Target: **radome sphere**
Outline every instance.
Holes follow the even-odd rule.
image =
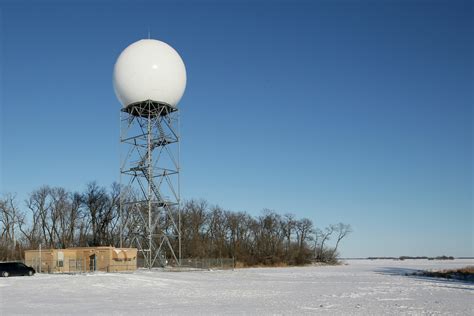
[[[150,100],[167,103],[171,106],[176,107],[183,95],[186,85],[186,71],[184,63],[178,53],[169,45],[161,41],[150,39],[143,39],[129,45],[119,56],[114,66],[113,83],[116,95],[124,107],[136,102]]]

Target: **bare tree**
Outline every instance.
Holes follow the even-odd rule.
[[[190,200],[185,203],[181,211],[181,230],[183,249],[183,255],[187,257],[194,257],[201,258],[207,256],[207,251],[205,246],[207,242],[209,226],[208,221],[209,217],[208,212],[208,203],[203,200],[198,201],[194,200]]]
[[[296,259],[296,263],[303,264],[307,262],[311,254],[311,252],[307,246],[308,242],[312,239],[313,228],[313,224],[311,220],[307,218],[304,218],[296,222],[296,230],[298,245],[298,251]]]
[[[334,227],[335,232],[337,232],[336,245],[335,243],[334,251],[332,252],[336,253],[340,242],[348,235],[352,232],[352,229],[350,225],[349,224],[339,223]]]
[[[329,260],[328,259],[326,255],[326,250],[325,245],[328,240],[330,240],[331,236],[334,232],[334,228],[335,229],[334,225],[330,225],[323,230],[318,230],[317,234],[319,235],[319,239],[321,240],[318,251],[317,260],[325,262]]]
[[[0,223],[2,224],[0,230],[0,260],[2,256],[5,259],[12,259],[16,257],[21,256],[21,254],[17,253],[17,249],[18,231],[21,224],[24,220],[24,215],[18,208],[15,201],[15,196],[11,194],[7,194],[2,198],[0,200]]]
[[[50,216],[51,230],[54,237],[54,246],[63,248],[67,246],[67,236],[69,221],[68,215],[70,214],[69,210],[70,208],[69,193],[63,188],[52,188],[50,191],[51,202],[50,211]]]
[[[121,215],[120,212],[120,200],[121,188],[118,183],[113,183],[110,190],[109,195],[109,207],[108,218],[109,220],[107,232],[108,243],[111,245],[115,244],[115,245],[119,244],[120,236]]]
[[[97,182],[92,182],[87,185],[86,190],[82,198],[91,228],[91,239],[88,243],[92,246],[99,246],[104,242],[103,237],[103,232],[102,230],[105,222],[109,221],[108,212],[108,204],[109,202],[106,190],[103,188],[98,186]]]
[[[291,239],[294,232],[296,228],[296,224],[295,215],[287,213],[284,216],[281,223],[284,236],[286,240],[286,249],[287,257],[289,256],[291,245]]]
[[[24,230],[25,234],[30,241],[35,243],[36,245],[41,243],[50,247],[55,247],[55,236],[51,226],[50,215],[52,204],[50,193],[52,189],[48,186],[43,186],[29,194],[29,198],[26,202],[27,206],[33,217],[33,227],[28,231]],[[33,240],[34,238],[38,240]],[[37,223],[37,226],[34,224]]]
[[[313,225],[312,221],[307,218],[304,218],[296,222],[296,227],[298,243],[300,250],[302,249],[305,243],[310,237],[312,232],[313,226]]]

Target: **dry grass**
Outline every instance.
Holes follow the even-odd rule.
[[[468,266],[457,270],[453,270],[459,273],[470,274],[474,274],[474,266]]]
[[[244,263],[239,261],[238,260],[235,264],[235,268],[244,268],[246,267]]]
[[[470,275],[470,274],[474,274],[474,266],[468,266],[458,269],[448,269],[444,270],[436,271],[438,273],[447,274],[451,274],[456,273]]]
[[[451,279],[455,279],[464,280],[472,282],[474,282],[474,266],[467,266],[462,268],[456,269],[449,269],[437,271],[425,271],[414,273],[414,275],[442,278]]]
[[[288,264],[283,262],[270,264],[260,264],[250,265],[246,264],[243,262],[237,261],[235,264],[235,268],[257,268],[276,267],[286,267],[290,266]]]

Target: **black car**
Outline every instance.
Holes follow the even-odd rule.
[[[24,264],[20,262],[2,262],[4,263],[0,263],[0,276],[4,277],[15,276],[20,276],[25,275],[32,276],[34,275],[36,271],[31,267],[29,267]]]

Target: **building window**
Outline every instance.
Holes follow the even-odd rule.
[[[57,259],[57,267],[63,267],[64,265],[64,254],[61,250],[60,252],[58,252],[57,257],[58,261]]]

